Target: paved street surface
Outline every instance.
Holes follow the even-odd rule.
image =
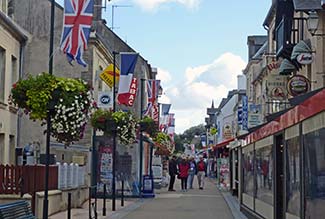
[[[211,179],[206,179],[206,184],[204,190],[199,190],[195,178],[194,185],[194,189],[189,190],[186,192],[182,192],[180,188],[180,180],[176,180],[175,185],[176,192],[168,192],[166,187],[155,191],[156,197],[152,199],[135,199],[127,200],[124,207],[120,207],[120,200],[117,200],[117,212],[111,212],[111,201],[107,202],[107,217],[102,217],[102,210],[101,206],[102,200],[98,200],[98,219],[142,219],[146,218],[151,219],[224,219],[230,219],[234,218],[229,206],[227,204],[222,194],[218,190],[215,184],[215,181]],[[72,219],[76,218],[81,219],[88,219],[88,211],[87,204],[86,202],[83,209],[72,209]],[[67,218],[66,212],[61,212],[61,213],[51,216],[50,219],[58,219]]]
[[[141,219],[145,218],[156,219],[217,219],[232,219],[233,217],[231,212],[221,193],[217,189],[212,180],[206,180],[206,185],[204,190],[199,190],[196,181],[194,181],[195,188],[184,192],[180,191],[179,179],[177,181],[175,186],[176,192],[169,192],[164,188],[160,190],[156,190],[156,198],[146,201],[136,209],[131,211],[127,214],[120,217],[117,216],[112,218],[133,219]]]

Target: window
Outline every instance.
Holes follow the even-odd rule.
[[[273,168],[272,149],[272,145],[271,145],[260,148],[255,151],[256,161],[256,198],[267,203],[271,205],[273,205],[273,180],[272,173]]]
[[[248,194],[252,196],[254,195],[254,164],[253,162],[254,158],[254,154],[253,149],[252,151],[248,151],[243,154],[243,168],[244,172],[243,175],[244,180],[243,181],[243,189],[244,193]]]
[[[300,202],[301,198],[300,189],[300,148],[299,137],[295,137],[288,140],[287,140],[285,153],[286,159],[286,204],[287,208],[286,211],[291,214],[295,215],[299,217],[300,215]]]
[[[0,102],[4,102],[5,96],[5,51],[4,49],[0,47]]]
[[[11,70],[12,84],[16,83],[18,78],[17,63],[17,58],[13,56],[12,55],[11,62]]]
[[[325,155],[325,128],[322,128],[304,135],[304,154],[305,159],[304,170],[305,174],[304,178],[305,182],[305,190],[306,198],[305,196],[306,203],[305,218],[324,218],[325,212]]]

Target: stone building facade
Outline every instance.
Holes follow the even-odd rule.
[[[8,98],[12,86],[18,79],[23,70],[22,64],[24,57],[24,51],[29,38],[29,34],[13,21],[10,7],[12,2],[7,0],[1,0],[0,3],[0,52],[0,163],[9,164],[15,164],[15,147],[19,141],[19,136],[22,134],[17,127],[18,125],[18,109],[10,106],[8,102]]]

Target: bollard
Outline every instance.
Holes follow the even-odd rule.
[[[92,198],[91,193],[91,187],[89,187],[89,207],[88,205],[89,209],[89,219],[91,219],[92,218],[91,213],[91,196]]]
[[[94,210],[95,219],[97,219],[97,185],[95,188],[95,197]]]
[[[122,178],[122,189],[121,193],[122,191],[121,196],[121,205],[123,208],[124,204],[124,181]]]
[[[68,193],[68,205],[67,218],[70,219],[71,219],[71,193]]]
[[[104,184],[103,195],[104,196],[103,199],[103,216],[106,216],[106,184]]]

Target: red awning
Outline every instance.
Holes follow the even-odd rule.
[[[234,138],[230,138],[232,139],[229,139],[220,143],[219,143],[213,147],[214,149],[215,151],[215,149],[223,147],[227,145],[234,140]]]

